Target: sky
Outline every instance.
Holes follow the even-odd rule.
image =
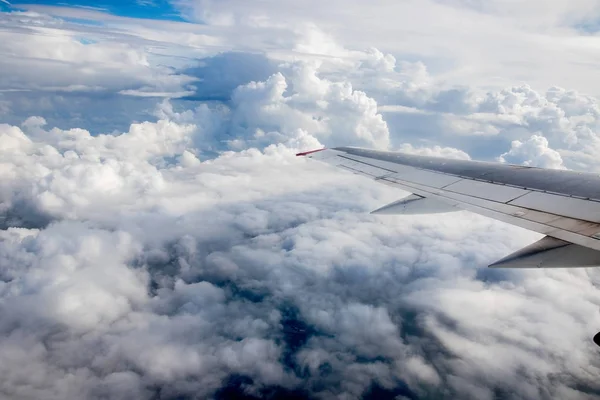
[[[0,0],[0,316],[0,398],[9,399],[571,399],[600,399],[600,353],[590,338],[600,330],[600,271],[595,269],[491,270],[485,266],[539,239],[541,235],[466,212],[420,216],[373,216],[369,212],[409,194],[310,160],[295,157],[296,152],[328,146],[352,145],[411,153],[584,171],[600,172],[599,37],[600,2],[589,0],[487,0],[405,0],[345,1],[229,0],[45,1],[22,3]]]

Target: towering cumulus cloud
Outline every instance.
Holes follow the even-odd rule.
[[[434,216],[376,217],[368,212],[407,194],[296,156],[295,152],[334,145],[352,145],[466,159],[470,157],[554,168],[599,170],[597,130],[600,112],[595,96],[548,86],[543,77],[530,86],[519,83],[530,67],[518,71],[496,44],[515,39],[500,1],[479,9],[470,2],[377,2],[378,36],[366,28],[364,3],[298,4],[266,1],[249,8],[247,1],[174,1],[136,2],[141,18],[124,9],[82,7],[76,3],[16,7],[0,2],[0,190],[0,399],[592,399],[600,397],[600,357],[590,338],[600,329],[600,269],[491,271],[485,265],[537,239],[539,235],[465,212]],[[511,20],[520,34],[516,52],[534,64],[554,51],[543,49],[549,34],[566,34],[562,49],[587,20],[566,5],[540,15],[527,11]],[[511,64],[499,86],[480,80],[498,71],[495,62]],[[415,22],[421,10],[440,23],[428,34]],[[468,38],[453,22],[467,20]],[[579,80],[565,80],[581,90]]]

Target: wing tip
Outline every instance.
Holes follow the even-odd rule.
[[[328,148],[322,148],[320,149],[313,150],[302,152],[296,153],[296,156],[305,156],[314,153],[326,150]]]

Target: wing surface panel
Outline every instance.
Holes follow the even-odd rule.
[[[394,163],[463,177],[467,178],[487,181],[529,189],[566,195],[567,196],[600,201],[600,175],[589,173],[561,170],[555,170],[478,161],[449,159],[436,157],[412,155],[402,153],[381,151],[348,147],[340,147],[336,150],[346,152],[345,156],[356,156],[381,162]]]

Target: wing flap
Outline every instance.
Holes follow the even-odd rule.
[[[550,268],[573,267],[589,267],[600,266],[600,251],[595,250],[558,239],[550,236],[546,236],[540,240],[490,265],[489,268]]]
[[[409,196],[372,211],[371,214],[380,215],[410,215],[421,214],[444,213],[460,210],[455,206],[447,203],[413,194]]]
[[[577,219],[586,220],[593,222],[600,222],[600,203],[596,201],[591,201],[588,199],[583,199],[557,194],[533,191],[525,195],[512,201],[511,204],[526,208],[536,209],[557,215],[566,216]]]

